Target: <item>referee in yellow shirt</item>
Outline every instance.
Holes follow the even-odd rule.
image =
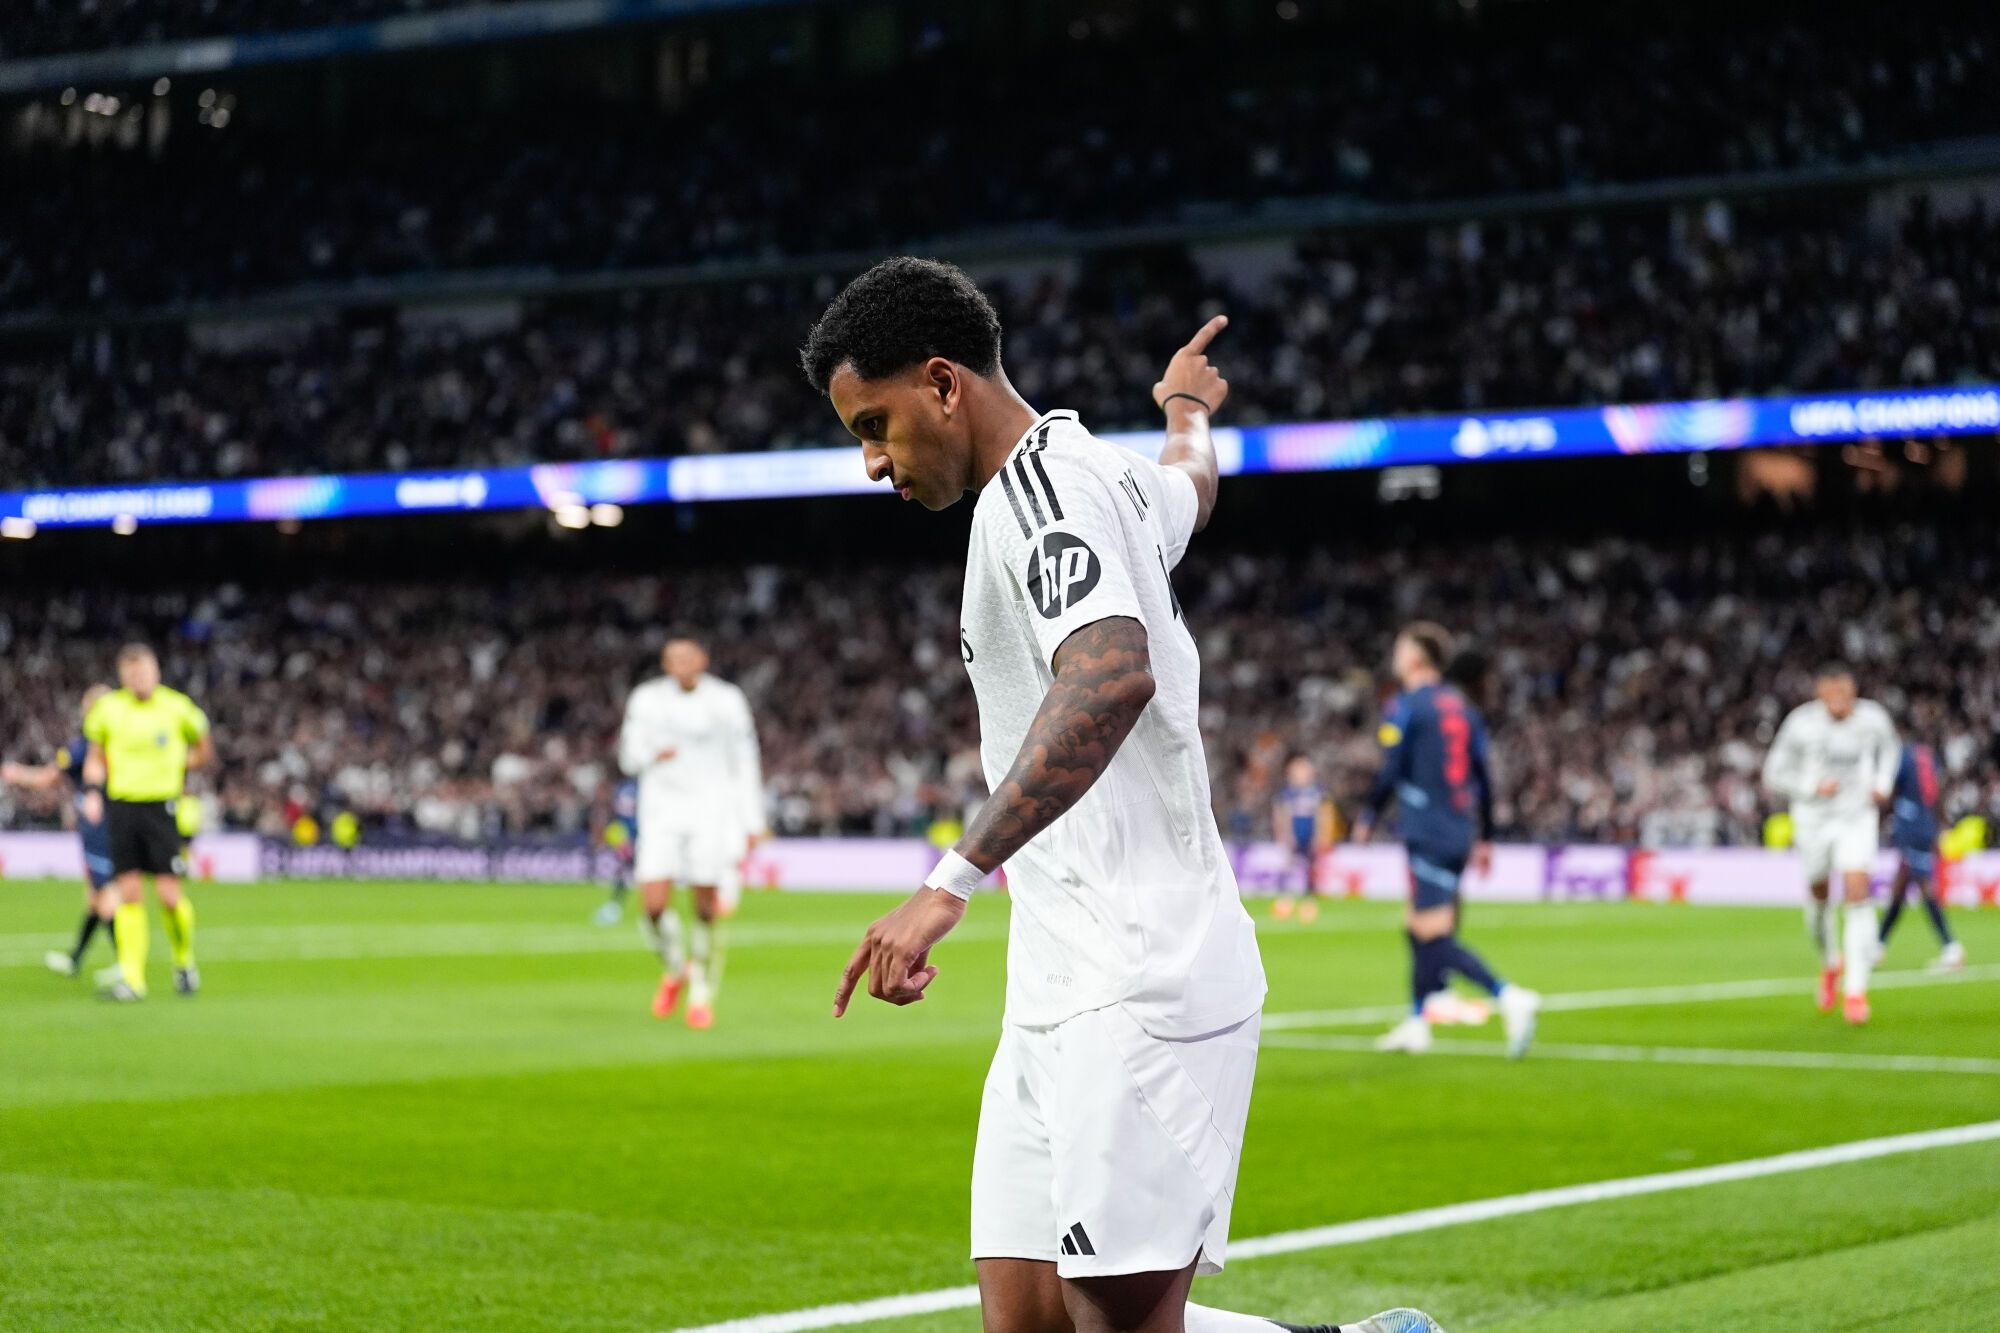
[[[120,904],[116,912],[117,977],[102,992],[107,998],[129,1002],[145,998],[149,927],[144,902],[144,877],[153,877],[174,959],[176,990],[190,996],[200,988],[193,952],[195,910],[181,888],[183,840],[174,813],[190,768],[204,765],[214,756],[207,716],[186,695],[161,685],[159,663],[151,648],[134,643],[119,650],[117,665],[121,688],[102,697],[87,713],[83,730],[90,747],[85,778],[104,782],[109,844]]]

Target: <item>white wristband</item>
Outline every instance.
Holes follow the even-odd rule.
[[[988,872],[981,870],[954,850],[948,850],[924,882],[924,886],[948,893],[967,902],[978,884],[987,877]]]

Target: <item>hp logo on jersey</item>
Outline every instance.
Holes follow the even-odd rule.
[[[1101,565],[1093,550],[1079,538],[1060,531],[1051,531],[1044,534],[1038,551],[1032,556],[1026,576],[1027,589],[1039,613],[1045,618],[1056,618],[1078,603],[1097,586],[1101,575]]]

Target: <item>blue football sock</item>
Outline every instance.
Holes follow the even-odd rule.
[[[1926,893],[1923,898],[1924,905],[1941,943],[1947,945],[1954,943],[1955,938],[1947,921],[1941,901],[1936,895]]]
[[[1903,890],[1892,893],[1881,922],[1878,939],[1881,943],[1886,945],[1901,915],[1908,885]]]
[[[1504,982],[1491,971],[1480,957],[1460,943],[1454,934],[1434,942],[1442,948],[1442,966],[1444,971],[1454,971],[1496,997],[1504,987]]]
[[[1444,985],[1444,958],[1441,950],[1442,940],[1420,941],[1413,935],[1408,936],[1412,954],[1412,1013],[1421,1016],[1425,999]]]

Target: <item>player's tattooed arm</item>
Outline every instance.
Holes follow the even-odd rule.
[[[1078,801],[1105,770],[1155,692],[1145,628],[1130,617],[1110,617],[1076,630],[1061,644],[1054,658],[1054,678],[1011,769],[981,809],[955,851],[980,870],[989,870],[1007,859]],[[922,1001],[938,973],[929,952],[965,914],[966,902],[951,892],[926,887],[869,928],[837,983],[832,1013],[842,1017],[864,973],[871,996],[899,1006]]]
[[[1155,693],[1145,627],[1131,617],[1108,617],[1077,630],[1056,650],[1053,682],[1008,773],[980,809],[956,850],[981,870],[990,870],[1006,860],[1077,803],[1105,771]]]

